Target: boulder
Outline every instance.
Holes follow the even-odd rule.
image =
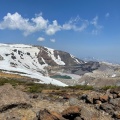
[[[104,103],[100,105],[100,109],[103,110],[111,115],[113,115],[114,111],[114,106],[112,104]]]
[[[19,90],[15,90],[12,86],[13,85],[7,84],[5,85],[0,87],[0,112],[3,112],[9,109],[16,108],[14,107],[27,108],[32,107],[30,103],[29,96],[25,93]]]
[[[100,93],[98,93],[94,91],[92,91],[88,96],[87,94],[86,101],[88,103],[94,104],[96,100],[99,100]]]
[[[62,116],[62,115],[56,112],[51,112],[46,109],[42,110],[40,110],[39,114],[40,112],[39,116],[40,115],[38,119],[39,120],[65,120]]]
[[[116,106],[120,107],[120,98],[115,98],[117,99],[110,99],[109,103],[115,106]]]
[[[99,109],[97,110],[94,106],[87,104],[89,105],[83,105],[83,107],[81,107],[81,111],[80,114],[81,112],[80,118],[81,116],[82,120],[114,120],[110,117],[112,116],[107,113],[103,112]]]
[[[114,118],[120,119],[120,111],[115,111],[113,117],[114,115]]]
[[[77,117],[77,116],[81,116],[80,115],[81,108],[77,106],[70,106],[70,107],[66,109],[62,112],[62,116],[67,119],[73,119]]]
[[[99,116],[100,117],[97,111],[96,110],[96,109],[90,107],[84,106],[83,106],[81,110],[81,118],[85,120],[98,120]]]
[[[83,100],[85,102],[87,98],[87,95],[85,94],[83,94],[79,96],[78,97],[79,100]]]
[[[120,97],[120,93],[119,92],[118,97]]]
[[[69,100],[69,105],[74,106],[80,105],[79,104],[79,100],[76,98],[71,97]]]
[[[118,88],[112,89],[111,88],[110,93],[113,94],[119,94],[120,92],[120,87],[116,87]]]
[[[105,95],[101,95],[99,99],[100,99],[101,102],[107,102],[109,99],[109,97],[106,93]]]
[[[117,94],[113,94],[113,99],[117,98],[119,96]]]

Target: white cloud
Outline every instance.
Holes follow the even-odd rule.
[[[8,28],[9,29],[14,29],[12,30],[16,29],[25,30],[26,28],[26,27],[30,26],[28,21],[30,20],[28,19],[23,19],[21,15],[17,13],[13,14],[13,15],[10,13],[8,13],[7,16],[6,16],[3,18],[3,22],[0,23],[0,29],[4,29]]]
[[[57,41],[54,39],[50,39],[50,41],[54,43],[55,42]]]
[[[28,35],[34,32],[39,31],[40,31],[47,28],[48,20],[45,20],[42,16],[38,16],[34,18],[33,17],[30,21],[28,18],[23,18],[20,14],[16,12],[16,13],[13,14],[9,13],[4,17],[2,22],[0,22],[0,29],[8,29],[15,30],[17,29],[23,31],[24,35]]]
[[[59,25],[58,24],[56,20],[55,21],[54,19],[53,24],[49,24],[46,30],[46,34],[48,35],[52,35],[56,33],[56,32],[61,30],[61,26]]]
[[[106,13],[105,18],[106,16],[106,18],[110,16],[110,13]]]
[[[92,26],[93,24],[94,28],[92,31],[92,35],[93,34],[97,35],[101,30],[103,27],[103,26],[98,24],[98,19],[99,19],[97,15],[96,18],[95,16],[91,22],[90,22]]]
[[[76,18],[71,20],[64,24],[63,25],[62,29],[65,30],[70,30],[79,31],[80,32],[84,30],[88,27],[89,23],[88,20],[83,20],[79,18],[81,17],[77,16]]]
[[[40,41],[45,41],[45,38],[41,37],[40,37],[36,40],[38,41],[42,42]]]
[[[99,31],[104,27],[100,25],[98,23],[98,16],[97,16],[91,21],[86,20],[82,19],[78,16],[76,18],[72,19],[71,19],[67,22],[64,24],[59,24],[57,21],[57,20],[52,21],[52,25],[49,20],[43,18],[42,13],[38,14],[35,14],[35,17],[30,19],[29,18],[25,18],[20,15],[20,14],[16,12],[16,13],[13,14],[9,13],[5,16],[4,16],[2,21],[0,23],[0,30],[8,29],[13,30],[18,30],[22,31],[25,36],[26,36],[35,32],[43,32],[48,35],[53,35],[57,32],[59,31],[66,30],[66,31],[71,30],[81,32],[85,30],[89,27],[92,26],[94,27],[93,31]],[[95,33],[99,33],[97,32],[92,32]],[[108,13],[107,17],[109,15]],[[40,41],[42,41],[41,39]]]

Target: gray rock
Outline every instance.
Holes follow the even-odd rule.
[[[111,104],[115,106],[116,106],[120,107],[120,98],[115,98],[117,99],[110,99],[109,102]]]
[[[73,97],[69,99],[69,103],[71,106],[74,105],[78,105],[79,104],[79,100],[77,98],[73,98]]]
[[[99,111],[94,108],[95,107],[90,106],[86,105],[88,106],[84,105],[82,108],[80,114],[81,112],[80,118],[81,116],[82,120],[113,120],[110,115],[105,113],[106,112],[101,112],[99,109]]]
[[[114,113],[114,106],[112,104],[104,103],[100,105],[100,109],[103,110],[111,115],[115,114]]]
[[[86,102],[91,103],[91,104],[96,103],[96,100],[99,100],[100,93],[92,91],[88,96],[87,94]]]

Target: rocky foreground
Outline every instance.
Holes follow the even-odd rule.
[[[110,89],[106,91],[79,90],[79,89],[75,90],[69,89],[68,91],[66,90],[43,90],[39,93],[32,93],[24,92],[22,91],[23,87],[24,86],[15,87],[15,89],[12,85],[8,84],[6,84],[0,87],[0,120],[116,120],[120,119],[120,88],[112,89]]]

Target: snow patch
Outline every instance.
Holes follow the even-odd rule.
[[[79,59],[74,58],[76,57],[70,54],[70,56],[74,59],[76,63],[80,64],[81,63],[77,60]]]
[[[116,77],[116,74],[114,74],[111,76],[112,78]]]
[[[58,58],[57,59],[54,55],[54,49],[49,48],[45,47],[48,51],[48,54],[54,61],[55,62],[59,65],[65,65],[65,64],[61,59],[59,55],[58,54]]]

